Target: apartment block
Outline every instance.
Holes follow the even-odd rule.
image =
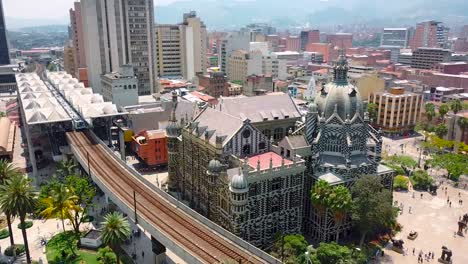
[[[410,47],[414,50],[420,47],[439,48],[447,48],[448,42],[449,27],[444,26],[442,22],[432,21],[426,21],[417,24],[415,33]]]
[[[345,49],[345,50],[351,48],[352,46],[353,39],[353,35],[350,33],[337,33],[333,34],[327,34],[326,38],[326,42],[332,44],[332,47],[337,47]]]
[[[179,25],[155,25],[156,47],[156,53],[158,69],[158,73],[159,77],[167,78],[168,77],[175,77],[182,78],[183,73],[181,44],[180,27]]]
[[[436,48],[422,48],[422,47],[415,50],[412,54],[412,58],[411,67],[419,69],[431,69],[438,65],[439,63],[446,62],[450,61],[451,57],[451,51],[446,49]]]
[[[184,14],[180,32],[181,39],[182,61],[183,69],[182,67],[183,78],[187,80],[192,80],[199,73],[205,74],[207,66],[207,36],[206,25],[197,17],[196,12],[192,11],[192,12]]]

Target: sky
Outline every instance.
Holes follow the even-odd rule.
[[[68,16],[68,11],[73,5],[74,0],[3,0],[4,10],[5,16],[10,17],[18,18],[39,19],[46,19],[63,18]],[[166,5],[178,1],[183,1],[181,0],[154,0],[155,5]]]

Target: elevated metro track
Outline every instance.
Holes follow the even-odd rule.
[[[280,263],[278,260],[235,236],[196,213],[167,194],[146,182],[142,177],[137,175],[120,160],[89,131],[67,132],[67,139],[73,152],[83,167],[89,170],[91,176],[98,185],[130,218],[134,218],[134,190],[136,194],[136,203],[138,223],[147,230],[163,245],[188,263],[222,263],[226,261],[234,261],[238,263]]]

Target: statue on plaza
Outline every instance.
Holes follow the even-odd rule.
[[[439,262],[447,264],[451,264],[452,262],[451,258],[452,256],[452,251],[445,246],[442,246],[442,254],[440,258],[438,260]]]

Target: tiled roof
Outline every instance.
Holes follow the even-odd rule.
[[[260,154],[250,157],[249,156],[248,162],[250,167],[256,169],[259,161],[260,161],[260,170],[264,170],[270,168],[270,161],[272,162],[272,166],[273,168],[280,167],[282,164],[283,157],[279,155],[274,152],[268,152],[266,153]],[[288,159],[284,159],[284,163],[285,165],[289,165],[293,163],[294,162]]]

